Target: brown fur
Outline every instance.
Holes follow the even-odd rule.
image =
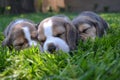
[[[43,30],[44,32],[43,27],[43,23],[48,21],[51,20],[52,20],[53,24],[52,29],[53,27],[52,31],[53,29],[53,35],[54,37],[58,37],[64,40],[64,42],[65,40],[68,45],[69,45],[70,49],[70,50],[74,50],[76,47],[76,37],[77,39],[76,34],[76,30],[74,26],[75,25],[72,25],[70,21],[62,17],[53,16],[53,17],[46,18],[46,19],[42,21],[40,25],[38,27],[38,39],[40,42],[45,41],[45,38],[46,40]]]
[[[23,49],[29,47],[28,42],[25,38],[25,37],[22,27],[28,27],[30,31],[31,37],[32,39],[37,40],[37,31],[35,27],[35,24],[32,23],[26,20],[24,21],[26,22],[18,23],[14,25],[15,21],[14,21],[11,23],[10,24],[5,30],[4,35],[5,35],[5,39],[2,43],[2,46],[6,46],[11,47],[12,45],[15,49],[20,50],[18,49]]]

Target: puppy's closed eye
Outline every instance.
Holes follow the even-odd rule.
[[[23,46],[25,44],[23,43],[18,43],[14,46]]]
[[[25,39],[24,40],[20,40],[18,43],[18,40],[12,41],[14,42],[13,45],[16,46],[22,46],[27,43],[29,42]]]
[[[61,37],[65,32],[61,33],[58,34],[54,36],[56,37]]]
[[[92,28],[90,27],[89,27],[85,29],[81,32],[85,33],[90,29]]]

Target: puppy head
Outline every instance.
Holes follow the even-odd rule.
[[[109,27],[108,23],[101,17],[97,14],[91,11],[83,11],[80,15],[80,16],[87,17],[86,19],[90,21],[92,23],[93,23],[96,28],[97,32],[97,36],[100,37],[102,37],[105,33],[106,35],[106,31]]]
[[[6,28],[5,32],[4,36],[5,34],[5,39],[2,43],[3,46],[8,46],[8,47],[12,46],[16,49],[18,50],[26,48],[33,45],[37,45],[37,41],[36,43],[37,37],[37,32],[35,31],[37,31],[35,27],[35,24],[32,23],[26,20],[22,19],[16,21],[14,21]]]
[[[76,31],[75,27],[70,23],[72,22],[70,22],[65,19],[61,17],[52,17],[48,18],[42,21],[38,27],[38,39],[41,43],[43,47],[43,50],[46,51],[50,52],[54,51],[61,50],[65,52],[69,52],[70,50],[74,50],[76,46]]]
[[[106,28],[107,25],[105,21],[97,15],[91,13],[87,14],[89,13],[86,14],[82,13],[82,15],[80,15],[74,19],[72,20],[74,21],[72,21],[75,26],[79,32],[79,38],[83,40],[84,41],[89,38],[95,39],[96,36],[101,37],[105,34]]]

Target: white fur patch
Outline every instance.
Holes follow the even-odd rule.
[[[43,46],[43,50],[46,51],[48,51],[48,45],[51,43],[53,43],[56,47],[57,48],[56,51],[59,50],[61,50],[65,52],[69,52],[70,51],[69,47],[65,41],[59,38],[55,37],[48,37]]]
[[[53,24],[51,20],[49,20],[49,21],[44,23],[43,25],[44,31],[44,33],[46,37],[52,36],[53,32],[52,34],[52,26]]]
[[[26,38],[28,41],[28,43],[31,47],[32,45],[36,46],[37,44],[37,42],[31,39],[31,37],[30,32],[28,27],[24,27],[22,28]]]

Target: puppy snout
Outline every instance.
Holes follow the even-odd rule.
[[[52,53],[53,52],[56,50],[56,46],[53,44],[49,44],[48,49],[48,51]]]

